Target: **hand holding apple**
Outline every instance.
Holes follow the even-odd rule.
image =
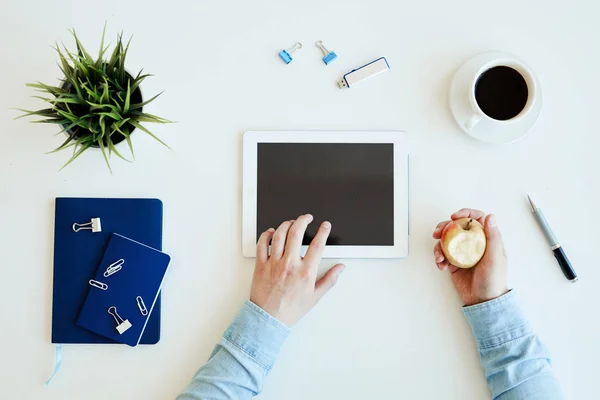
[[[472,218],[461,218],[451,222],[446,225],[441,234],[441,238],[440,242],[442,251],[446,258],[451,264],[461,268],[472,268],[479,262],[485,253],[486,245],[486,238],[483,226],[476,220]]]
[[[487,215],[481,211],[470,209],[462,209],[452,215],[450,221],[440,222],[433,233],[434,238],[440,240],[435,244],[434,252],[435,262],[440,270],[450,270],[452,281],[460,297],[467,306],[481,303],[498,297],[508,292],[507,283],[507,270],[508,262],[501,235],[496,223],[495,215]]]

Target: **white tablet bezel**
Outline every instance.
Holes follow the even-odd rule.
[[[256,231],[257,209],[257,149],[258,143],[389,143],[394,145],[394,246],[327,246],[324,251],[323,258],[404,258],[408,256],[409,236],[409,147],[407,133],[400,131],[251,131],[246,131],[243,136],[242,240],[243,255],[250,258],[255,257],[257,240]],[[304,255],[307,246],[303,246],[302,253]]]

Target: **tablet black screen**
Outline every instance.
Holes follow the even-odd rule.
[[[393,144],[343,143],[259,143],[257,162],[257,237],[270,227],[277,228],[282,221],[293,219],[302,214],[309,213],[314,216],[314,222],[309,226],[303,242],[309,244],[321,222],[329,220],[333,228],[327,245],[342,245],[389,246],[394,245],[394,209]]]

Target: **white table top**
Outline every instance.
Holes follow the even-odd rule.
[[[0,131],[3,139],[0,148],[0,214],[3,261],[0,297],[2,354],[0,398],[89,399],[173,399],[208,356],[211,349],[248,295],[254,262],[241,256],[241,133],[247,129],[407,130],[411,141],[411,253],[409,259],[384,261],[346,260],[348,268],[333,291],[295,328],[266,384],[261,399],[480,399],[489,397],[475,345],[448,276],[436,270],[430,253],[434,243],[430,236],[435,224],[463,205],[496,212],[510,258],[510,285],[517,289],[527,315],[553,355],[553,367],[569,399],[591,398],[599,356],[600,325],[595,308],[600,278],[597,254],[600,137],[596,124],[600,63],[597,1],[504,1],[499,8],[465,0],[403,3],[391,1],[323,1],[279,2],[107,1],[93,7],[66,0],[28,2],[4,0],[0,33]],[[50,343],[53,239],[53,201],[56,196],[159,197],[165,203],[164,248],[175,260],[164,289],[162,340],[158,345],[133,349],[123,346],[65,346],[63,367],[49,388],[43,386],[53,364],[54,348]],[[68,154],[44,155],[62,142],[52,128],[14,120],[10,107],[34,108],[40,106],[24,83],[35,80],[51,82],[60,75],[51,45],[56,40],[72,44],[67,28],[75,27],[88,48],[96,50],[105,19],[112,42],[120,29],[134,35],[128,64],[131,71],[143,70],[157,75],[143,84],[147,96],[166,88],[166,93],[146,110],[180,123],[153,129],[175,149],[172,153],[141,133],[134,134],[137,160],[133,165],[115,160],[111,177],[98,151],[89,151],[67,169],[57,173]],[[486,50],[504,50],[521,56],[536,71],[544,90],[544,110],[537,126],[522,140],[506,146],[481,145],[461,132],[453,121],[446,101],[451,74],[470,56]],[[524,200],[527,191],[539,202],[582,279],[574,286],[565,281]],[[340,91],[335,84],[343,72],[385,55],[393,70],[351,90]],[[276,52],[298,40],[305,44],[290,65],[283,65]],[[340,58],[326,68],[313,42],[323,40]]]

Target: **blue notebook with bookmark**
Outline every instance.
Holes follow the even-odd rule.
[[[57,198],[55,212],[55,231],[52,318],[52,344],[72,344],[119,343],[111,339],[78,326],[76,322],[89,290],[89,280],[94,278],[113,231],[158,250],[162,249],[163,204],[159,199],[83,198]],[[156,344],[160,339],[160,295],[149,318],[140,344]],[[95,226],[91,221],[97,218]]]
[[[89,291],[78,318],[77,325],[115,341],[133,346],[139,343],[157,299],[171,259],[167,254],[138,242],[114,233],[111,238],[94,277],[89,282]]]

